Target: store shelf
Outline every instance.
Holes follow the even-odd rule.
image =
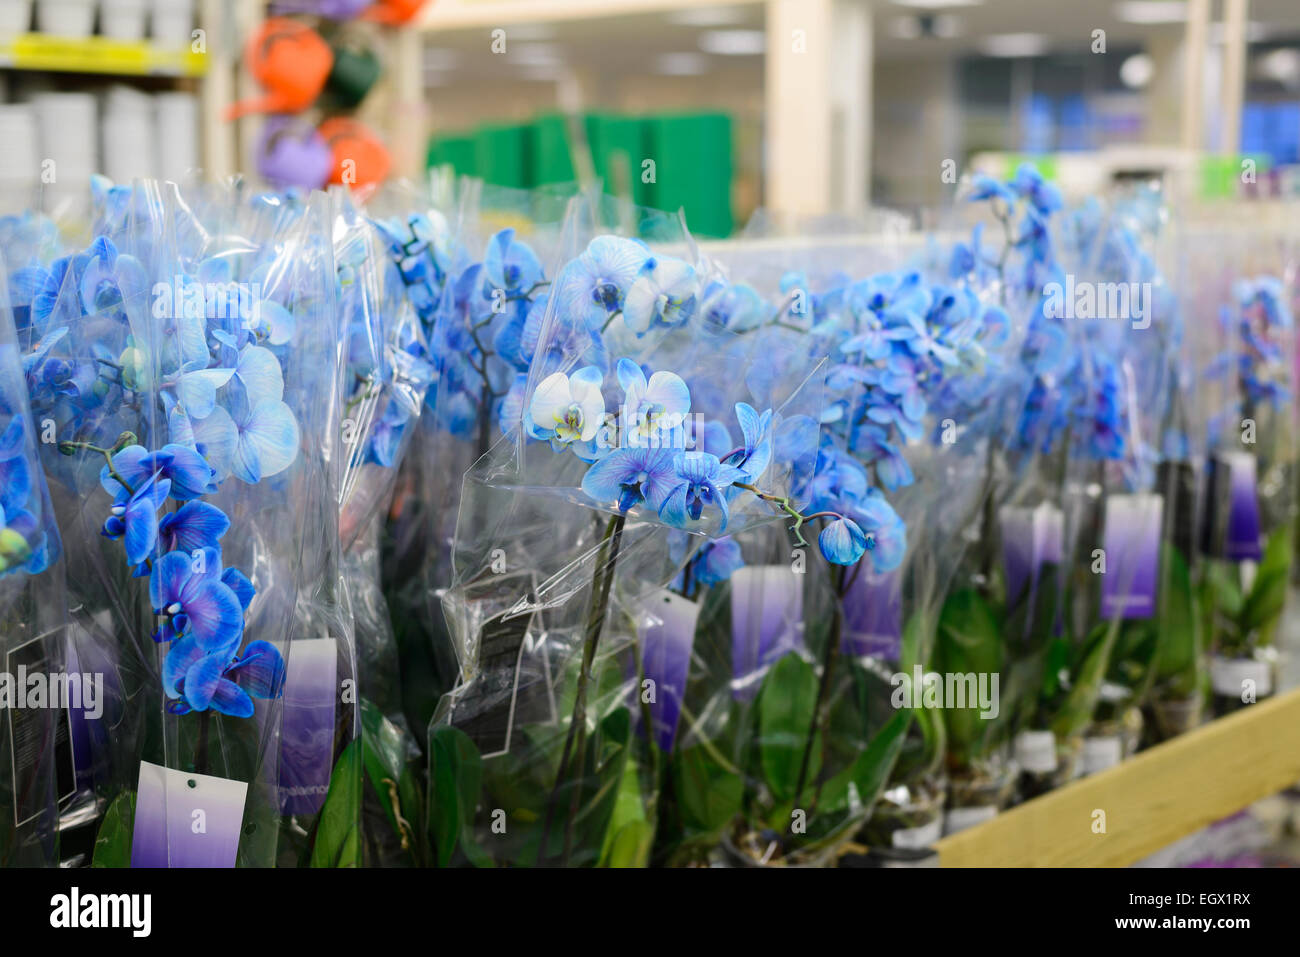
[[[941,867],[977,867],[1127,866],[1202,827],[1300,781],[1300,693],[1298,689],[1254,705],[1142,753],[1117,766],[1030,801],[975,827],[943,839],[935,845]],[[1098,810],[1105,815],[1105,833],[1093,832]]]
[[[114,40],[106,37],[67,38],[35,33],[0,38],[0,68],[33,71],[72,72],[120,76],[163,76],[192,77],[204,75],[207,67],[207,55],[186,49],[163,48],[146,41],[134,42]]]

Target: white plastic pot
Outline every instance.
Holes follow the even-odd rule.
[[[138,41],[145,37],[146,18],[149,6],[148,0],[101,0],[100,31],[104,36],[125,41]]]
[[[188,47],[192,40],[191,33],[194,21],[194,0],[152,0],[151,34],[156,43],[167,48]]]
[[[33,0],[0,0],[0,34],[6,35],[27,32],[30,28],[31,24]]]
[[[39,0],[37,7],[37,21],[40,32],[58,36],[78,38],[90,36],[93,32],[96,4],[96,0]]]

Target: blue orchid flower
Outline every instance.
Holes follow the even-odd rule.
[[[42,541],[44,532],[36,516],[29,510],[35,489],[35,478],[26,457],[25,432],[22,419],[14,415],[0,437],[0,577],[22,568],[32,573],[43,570]]]
[[[497,288],[513,293],[522,291],[526,292],[544,280],[543,269],[535,254],[527,244],[515,240],[515,229],[509,228],[500,231],[490,240],[484,261],[484,268],[488,278]]]
[[[601,330],[611,317],[623,311],[627,294],[649,257],[649,250],[640,242],[609,236],[600,236],[591,241],[584,253],[562,270],[555,284],[555,299],[562,318],[567,321],[584,323],[591,330]]]
[[[756,484],[772,462],[773,448],[771,429],[773,414],[769,408],[760,414],[749,404],[742,402],[736,404],[735,409],[744,439],[744,445],[721,458],[723,464],[735,467],[745,476],[745,483]]]
[[[157,559],[150,576],[149,589],[153,612],[162,620],[154,636],[155,641],[168,642],[190,634],[204,654],[226,654],[227,660],[240,643],[244,626],[244,607],[238,594],[222,578],[223,571],[220,550],[207,546],[196,553],[170,552]]]
[[[278,474],[289,468],[297,458],[300,440],[297,421],[289,407],[281,400],[264,400],[252,404],[238,390],[232,394],[230,416],[236,431],[236,439],[231,464],[231,474],[250,485]]]
[[[1014,205],[1016,198],[1016,194],[1011,188],[996,179],[985,174],[976,173],[971,177],[971,188],[967,197],[968,201],[976,202],[994,200],[1000,200],[1008,205]]]
[[[593,441],[604,423],[605,406],[602,391],[603,375],[597,367],[587,366],[569,376],[561,372],[550,375],[539,384],[528,407],[524,422],[529,434],[535,438],[549,440],[554,451],[562,451],[566,446]]]
[[[87,252],[89,258],[80,277],[79,288],[81,306],[88,315],[104,314],[122,317],[126,301],[143,300],[149,289],[148,279],[144,268],[138,260],[128,255],[118,253],[113,243],[107,237],[99,237]]]
[[[691,557],[687,567],[678,574],[670,587],[681,593],[688,583],[706,587],[724,583],[745,564],[739,544],[730,535],[714,539],[705,540]],[[669,554],[672,561],[679,564],[685,559],[692,546],[699,542],[699,538],[677,529],[670,529],[668,536]]]
[[[717,506],[722,514],[719,531],[725,530],[729,517],[729,509],[726,492],[734,483],[748,480],[746,473],[738,468],[722,464],[716,456],[702,451],[690,451],[677,454],[672,461],[676,480],[668,496],[658,509],[660,517],[667,523],[679,528],[687,527],[688,521],[699,521],[706,506]]]
[[[1045,216],[1062,208],[1063,202],[1059,188],[1044,178],[1036,168],[1026,163],[1020,165],[1010,185],[1012,190],[1030,203],[1036,212]]]
[[[135,568],[147,561],[154,550],[158,540],[158,512],[169,495],[171,483],[168,479],[160,479],[155,475],[150,475],[121,504],[114,504],[100,534],[112,540],[124,539],[124,546],[128,564]]]
[[[629,328],[638,334],[644,334],[654,325],[676,326],[688,321],[695,312],[699,281],[693,266],[683,261],[668,257],[652,257],[645,260],[635,280],[627,292],[623,309],[624,318]]]
[[[286,669],[282,655],[274,645],[262,640],[250,642],[242,654],[233,658],[223,653],[205,653],[197,640],[191,636],[176,641],[169,651],[163,667],[164,689],[169,699],[168,710],[180,716],[193,711],[213,711],[233,717],[250,718],[254,712],[253,698],[276,699],[283,693]]]
[[[151,453],[139,445],[130,445],[113,455],[113,470],[134,489],[151,474],[169,481],[170,496],[182,503],[216,491],[215,472],[203,456],[194,449],[183,445],[170,443]],[[116,505],[122,505],[130,496],[130,492],[112,475],[107,465],[100,470],[100,485],[113,496]]]
[[[230,520],[222,510],[208,503],[192,501],[184,504],[175,512],[164,514],[159,523],[159,540],[163,551],[180,551],[192,554],[205,548],[219,548],[219,540],[230,527]]]
[[[643,503],[658,512],[679,480],[674,465],[675,454],[673,450],[661,448],[622,447],[613,450],[589,469],[583,479],[581,486],[584,493],[598,503],[624,513]]]
[[[673,372],[656,371],[647,379],[644,370],[629,358],[624,357],[619,360],[616,367],[617,378],[624,391],[624,399],[621,424],[625,438],[624,444],[641,444],[657,435],[661,437],[680,427],[691,406],[690,392],[685,382]]]

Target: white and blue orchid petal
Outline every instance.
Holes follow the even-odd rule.
[[[296,321],[293,313],[279,303],[269,299],[263,299],[254,307],[260,314],[261,323],[267,332],[267,338],[272,345],[283,345],[288,343],[292,340],[296,326]]]
[[[664,371],[658,371],[651,376],[646,386],[643,398],[654,405],[663,407],[661,414],[673,420],[665,424],[669,427],[678,423],[684,415],[690,411],[691,401],[689,389],[684,381],[675,373]]]
[[[683,482],[675,487],[663,501],[658,510],[659,517],[667,524],[679,528],[685,528],[689,526],[691,521],[687,509],[687,502],[689,487],[687,483]]]
[[[177,395],[189,413],[196,418],[202,419],[210,415],[216,403],[216,391],[230,380],[236,370],[229,368],[220,369],[203,369],[183,373],[176,382]]]
[[[218,484],[230,474],[239,441],[239,430],[229,413],[221,406],[215,406],[210,415],[202,419],[189,418],[191,440],[215,472],[214,479]]]
[[[246,419],[238,424],[239,436],[233,472],[244,481],[251,484],[284,471],[293,463],[297,456],[299,447],[299,432],[297,422],[288,406],[280,401],[264,401],[253,407]]]
[[[563,420],[565,412],[573,402],[571,389],[568,376],[561,372],[557,372],[545,378],[536,388],[529,406],[529,414],[538,431],[544,436],[552,435],[556,423]]]
[[[253,407],[262,401],[277,401],[283,398],[283,375],[280,362],[272,352],[264,347],[249,345],[240,352],[237,365],[234,373],[244,387],[248,404]]]
[[[640,396],[645,393],[648,383],[643,370],[635,361],[627,357],[621,357],[616,364],[616,373],[619,384],[627,397]]]

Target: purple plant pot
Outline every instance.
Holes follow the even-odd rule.
[[[257,166],[260,175],[276,188],[300,187],[306,189],[319,189],[328,181],[333,168],[333,158],[329,146],[315,129],[304,124],[298,124],[286,117],[274,117],[267,122],[256,148]]]

